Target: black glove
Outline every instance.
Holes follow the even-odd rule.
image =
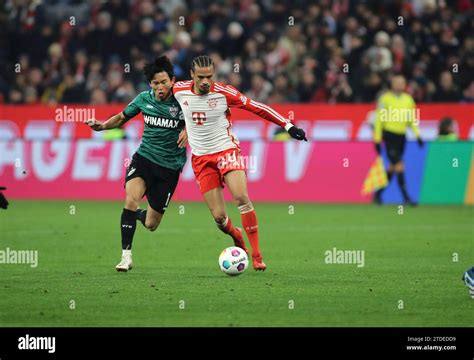
[[[295,126],[292,126],[288,131],[288,132],[292,138],[293,137],[294,139],[307,141],[306,135],[304,130]]]
[[[378,155],[379,154],[380,156],[381,152],[381,144],[379,143],[375,143],[375,149]]]
[[[423,147],[424,143],[422,139],[421,138],[417,138],[417,140],[419,147]]]

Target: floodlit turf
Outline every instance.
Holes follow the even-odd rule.
[[[117,273],[114,268],[121,255],[119,224],[122,202],[49,201],[12,201],[9,210],[0,210],[0,250],[39,250],[39,262],[36,268],[25,265],[0,264],[0,326],[385,326],[473,326],[474,304],[461,280],[462,272],[474,264],[473,207],[423,206],[405,209],[402,216],[396,206],[332,205],[293,204],[295,214],[289,214],[289,204],[256,204],[263,252],[268,269],[265,273],[255,272],[250,268],[240,277],[230,277],[220,272],[217,262],[220,251],[233,242],[216,228],[205,205],[201,203],[172,203],[157,232],[148,232],[138,222],[133,249],[134,269],[128,273]],[[325,250],[365,250],[364,268],[353,264],[325,264]],[[240,224],[240,218],[232,205],[228,208],[234,222]]]

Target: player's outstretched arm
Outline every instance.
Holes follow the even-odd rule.
[[[224,88],[218,84],[216,88],[224,93],[229,101],[228,103],[230,107],[237,107],[242,108],[255,114],[264,119],[272,122],[282,127],[295,139],[307,141],[306,135],[303,129],[299,128],[286,119],[275,110],[267,105],[258,102],[246,97],[233,87],[228,85]]]
[[[177,141],[178,147],[179,148],[185,148],[188,142],[188,137],[186,129],[184,128],[180,133]]]
[[[86,123],[89,127],[95,131],[100,131],[112,129],[119,127],[120,127],[125,123],[127,122],[129,118],[125,117],[125,116],[122,111],[120,113],[113,116],[104,122],[101,122],[93,118],[86,121]]]
[[[420,147],[422,147],[424,143],[421,137],[419,126],[419,122],[420,120],[417,115],[416,106],[416,104],[412,97],[411,100],[411,106],[412,112],[410,113],[415,115],[414,116],[410,121],[410,125]]]

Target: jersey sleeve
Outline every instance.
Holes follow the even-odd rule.
[[[240,93],[238,90],[231,86],[227,85],[223,92],[227,99],[229,107],[235,107],[244,109],[257,115],[262,118],[283,127],[291,123],[286,119],[280,114],[276,111],[270,107],[266,105],[253,100]]]
[[[123,111],[124,117],[128,120],[139,114],[141,111],[139,104],[141,100],[141,94],[139,94],[129,103]]]
[[[176,95],[179,91],[186,90],[190,90],[192,86],[192,81],[179,81],[175,83],[172,89],[173,95]]]
[[[413,114],[413,117],[410,122],[410,125],[416,138],[420,138],[419,121],[421,120],[418,118],[418,114],[416,110],[416,104],[413,98],[410,95],[410,110],[412,110],[411,114]]]
[[[375,143],[380,143],[382,139],[382,129],[381,114],[382,112],[386,107],[383,94],[379,99],[377,103],[376,113],[375,118],[373,134]]]

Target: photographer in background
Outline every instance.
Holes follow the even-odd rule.
[[[444,141],[442,142],[451,141],[456,141],[459,139],[454,131],[454,122],[452,118],[448,117],[443,117],[440,121],[438,129],[438,134],[437,141]]]

